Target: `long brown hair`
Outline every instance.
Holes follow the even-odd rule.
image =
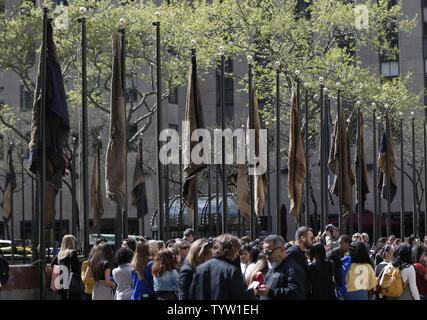
[[[156,277],[160,277],[167,271],[171,271],[175,269],[176,269],[177,263],[177,262],[174,255],[171,250],[166,249],[168,250],[161,251],[156,257],[152,268],[152,274]]]
[[[111,270],[114,266],[112,249],[108,243],[103,242],[96,246],[95,250],[91,259],[90,260],[90,271],[94,279],[98,282],[104,275],[105,270],[105,266],[106,262]]]
[[[137,243],[136,250],[132,260],[131,264],[133,268],[137,273],[139,279],[142,279],[144,274],[146,264],[150,261],[150,253],[149,246],[147,242],[144,238],[141,238]]]

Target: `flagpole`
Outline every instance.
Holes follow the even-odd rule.
[[[182,144],[180,144],[179,149],[179,196],[180,201],[179,210],[179,218],[180,230],[182,234],[184,232],[183,227],[183,209],[184,211],[183,202],[183,195],[182,197],[183,191],[182,184],[183,180],[183,176],[182,159]]]
[[[405,234],[404,229],[405,231],[405,203],[404,182],[404,154],[403,145],[404,141],[403,128],[403,113],[399,111],[400,121],[400,150],[401,168],[400,172],[401,194],[401,203],[400,224],[400,237],[403,241],[404,240]]]
[[[300,90],[300,77],[299,79],[300,72],[301,71],[297,70],[295,72],[296,77],[295,82],[296,80],[296,88],[297,102],[298,118],[298,127],[301,128],[301,123],[299,115],[300,113],[300,95],[301,97]],[[297,219],[297,223],[298,227],[301,227],[303,222],[304,220],[305,222],[304,216],[304,212],[303,207],[301,204],[299,215]]]
[[[222,213],[223,211],[222,218],[222,234],[227,233],[227,220],[228,216],[227,207],[227,195],[226,182],[227,184],[226,175],[225,152],[225,138],[226,137],[222,136],[222,173]],[[225,49],[221,45],[219,49],[221,53],[221,76],[220,81],[221,99],[220,97],[221,105],[221,123],[222,133],[225,129],[225,70],[225,58],[224,53]]]
[[[164,222],[163,199],[162,200],[163,188],[163,183],[162,179],[163,175],[163,169],[162,164],[160,158],[160,150],[162,145],[159,139],[162,126],[162,119],[161,96],[161,67],[160,26],[160,12],[156,11],[155,14],[157,21],[152,23],[156,28],[156,61],[157,83],[157,88],[156,92],[157,100],[157,138],[156,136],[157,144],[157,182],[158,204],[158,239],[164,239],[164,232],[163,228]]]
[[[418,217],[416,203],[416,183],[415,178],[416,180],[415,165],[415,157],[416,153],[415,148],[415,129],[414,131],[415,123],[415,115],[413,111],[411,113],[411,119],[412,141],[412,164],[413,194],[413,233],[417,238],[419,233],[418,226]]]
[[[214,219],[212,216],[212,202],[213,198],[212,193],[212,188],[211,183],[213,183],[211,178],[212,172],[215,172],[216,165],[214,164],[212,168],[212,165],[209,165],[209,194],[210,192],[209,201],[209,219],[208,236],[211,237],[212,237],[214,233],[214,229],[213,222],[214,224]],[[217,197],[216,193],[215,195],[215,199]]]
[[[98,181],[97,202],[97,230],[98,238],[100,237],[101,225],[101,209],[100,205],[101,195],[101,177],[100,179],[101,173],[100,163],[101,161],[100,156],[102,145],[101,138],[102,137],[98,136],[97,147],[96,149],[97,153],[97,165],[98,177],[97,175]]]
[[[424,159],[425,185],[424,183],[425,188],[424,192],[425,198],[424,219],[425,226],[424,230],[424,233],[427,234],[427,153],[426,124],[426,112],[424,115],[423,129],[424,137]]]
[[[379,216],[378,227],[378,236],[379,238],[382,237],[383,233],[382,232],[383,227],[382,224],[383,221],[382,216],[382,201],[381,197],[382,191],[382,187],[381,185],[381,190],[377,191],[378,203]],[[381,134],[383,130],[382,125],[383,127],[381,116],[378,116],[377,119],[379,123],[378,124],[378,144],[380,147],[381,143]],[[383,182],[381,183],[384,183],[384,175],[383,178]]]
[[[170,221],[169,216],[170,212],[169,203],[169,164],[164,164],[164,179],[165,205],[165,239],[161,239],[164,240],[168,240],[170,237]]]
[[[63,235],[62,231],[63,217],[63,202],[62,193],[62,189],[59,191],[60,195],[59,199],[60,201],[60,219],[59,236],[61,240]]]
[[[40,203],[39,226],[39,245],[40,251],[39,255],[40,267],[40,300],[46,300],[46,262],[45,258],[46,252],[45,216],[46,210],[46,130],[45,126],[46,112],[47,88],[47,64],[48,46],[47,40],[48,17],[49,10],[47,7],[43,7],[43,41],[41,57],[42,61],[42,76],[41,74],[42,82],[41,95],[42,95],[40,115],[40,136],[41,158],[40,194]]]
[[[211,236],[211,232],[210,231],[212,222],[211,215],[212,212],[211,207],[211,200],[212,196],[211,189],[211,164],[208,164],[208,204],[208,219],[207,219],[209,227],[207,229],[206,227],[207,231],[204,235],[208,234],[208,236]]]
[[[377,230],[378,205],[377,190],[377,160],[376,127],[376,104],[372,102],[373,118],[372,117],[373,125],[373,161],[374,169],[373,167],[374,182],[373,195],[374,201],[373,224],[373,242],[375,245],[378,237]]]
[[[254,201],[254,178],[253,174],[249,176],[250,188],[250,237],[252,240],[256,238],[256,227]],[[248,130],[254,129],[254,120],[253,107],[252,84],[252,60],[253,62],[252,56],[247,56],[248,64],[248,69],[249,91],[249,126]],[[251,164],[249,160],[249,167]]]
[[[343,196],[343,154],[342,131],[342,124],[343,118],[342,120],[341,105],[341,91],[338,87],[338,102],[337,109],[338,115],[337,136],[339,143],[339,162],[338,177],[339,199],[339,208],[338,213],[340,234],[343,234],[344,229],[344,225],[342,219]],[[349,223],[352,224],[352,218]],[[351,218],[351,212],[349,217]]]
[[[268,140],[270,130],[269,129],[270,122],[266,121],[268,122],[265,123],[267,127],[267,137],[266,141],[267,151],[266,157],[267,163],[266,162],[267,182],[268,180],[267,187],[267,202],[268,206],[267,215],[267,230],[270,230],[270,227],[269,227],[271,219],[271,202],[270,189],[271,191],[270,184],[270,153],[269,138]]]
[[[137,210],[138,212],[138,209],[142,210],[141,215],[139,219],[139,232],[141,236],[143,236],[145,232],[144,219],[144,211],[141,202],[141,208],[138,208],[138,205],[142,198],[142,187],[141,184],[138,188],[138,193]],[[143,146],[142,133],[138,141],[138,149],[139,161],[138,165],[143,173]],[[147,199],[143,200],[146,201],[146,200]],[[138,157],[137,160],[138,162]]]
[[[25,226],[25,200],[24,181],[24,164],[23,166],[24,161],[24,157],[23,148],[20,151],[21,169],[21,181],[22,185],[21,196],[22,216],[21,235],[21,239],[25,239],[24,224]],[[24,245],[24,254],[25,252],[25,243]]]
[[[322,187],[325,185],[324,166],[324,157],[325,141],[324,129],[325,125],[324,112],[324,101],[323,97],[324,87],[323,83],[324,79],[323,77],[319,77],[320,87],[320,142],[320,182],[321,188],[320,192],[321,200],[321,208],[319,216],[319,225],[318,228],[320,229],[315,231],[320,231],[324,226],[323,216],[323,212],[325,207],[325,202],[327,201],[325,198],[325,193]],[[315,223],[315,227],[316,225],[318,223]]]
[[[276,190],[276,234],[280,235],[281,233],[282,218],[280,215],[280,156],[280,61],[276,61],[275,65],[276,69]],[[269,231],[273,231],[273,227]]]
[[[197,83],[197,74],[196,55],[196,51],[195,47],[197,43],[196,40],[192,40],[191,43],[192,48],[191,51],[192,71],[193,95],[195,108],[197,109],[198,104]],[[199,234],[198,229],[198,207],[197,184],[197,176],[194,177],[193,192],[193,229],[196,234],[196,238]]]
[[[216,175],[216,225],[215,234],[218,235],[220,234],[220,223],[221,223],[221,226],[223,226],[222,222],[219,221],[223,221],[221,220],[219,206],[219,166],[220,166],[219,164],[215,166],[216,172],[215,177]]]
[[[323,110],[324,114],[323,117],[324,121],[323,134],[324,138],[323,159],[323,165],[322,170],[324,178],[324,184],[322,188],[324,195],[324,199],[325,199],[324,203],[323,216],[323,222],[322,229],[328,224],[329,211],[329,207],[328,174],[328,139],[331,139],[328,136],[328,131],[327,129],[329,125],[328,122],[328,116],[330,108],[330,100],[328,94],[328,89],[324,88],[325,93],[324,100],[324,106]]]
[[[357,155],[356,153],[357,161],[357,168],[356,166],[357,174],[357,178],[358,184],[357,182],[358,202],[358,206],[357,210],[358,212],[358,232],[361,233],[363,232],[362,218],[363,210],[363,199],[362,194],[363,190],[362,183],[362,172],[363,168],[361,156],[361,126],[363,125],[360,120],[361,114],[360,107],[361,101],[356,101],[357,107]]]
[[[32,247],[31,245],[32,251],[32,257],[31,262],[35,262],[37,260],[36,257],[37,246],[35,245],[37,240],[36,233],[36,218],[35,214],[36,208],[35,209],[34,189],[34,180],[33,176],[30,175],[31,181],[31,216],[32,220],[31,227],[31,235]]]
[[[126,30],[125,28],[126,24],[126,20],[122,17],[119,22],[123,26],[117,31],[122,34],[121,41],[121,67],[122,87],[125,103],[124,101],[125,133],[125,170],[124,174],[125,182],[125,201],[123,211],[123,238],[128,238],[128,195],[127,188],[128,190],[127,183],[127,156],[128,150],[127,143],[128,145],[127,129],[126,106],[126,55],[125,57],[126,49]]]
[[[9,215],[11,224],[11,261],[14,261],[14,256],[15,246],[14,242],[15,238],[14,233],[14,197],[13,195],[14,191],[13,184],[13,180],[9,181],[10,187],[9,185],[10,191],[10,211]],[[13,172],[14,173],[12,169],[13,161],[12,153],[13,147],[13,143],[10,141],[9,149],[8,152],[10,159],[8,157],[8,162],[7,166],[9,171],[9,174],[13,175]]]
[[[87,11],[85,7],[80,8],[81,17],[77,20],[82,23],[82,30],[81,28],[82,38],[81,42],[82,48],[82,139],[82,145],[83,151],[81,155],[82,157],[83,177],[82,181],[83,185],[83,215],[84,219],[83,224],[83,242],[84,256],[87,257],[89,253],[89,199],[88,176],[88,127],[87,104],[87,70],[86,47],[86,15]]]
[[[389,140],[392,144],[392,137],[390,136],[389,138],[389,129],[388,106],[386,103],[385,107],[386,111],[386,126],[387,144],[387,148],[386,152],[387,152],[386,162],[387,178],[386,176],[387,182],[387,218],[386,223],[387,233],[387,237],[390,236],[391,232],[391,189],[390,168],[390,152],[391,146],[389,146]],[[390,130],[390,135],[391,135],[391,131]]]
[[[76,192],[76,157],[78,144],[78,140],[77,135],[72,135],[72,144],[73,148],[72,159],[71,181],[72,185],[71,197],[72,199],[72,212],[71,223],[72,221],[71,230],[72,234],[76,236],[77,238],[77,231],[78,227],[77,222],[77,213]]]
[[[305,93],[305,146],[304,150],[306,158],[306,174],[305,189],[306,193],[305,214],[305,226],[309,226],[309,216],[310,212],[309,207],[309,187],[310,175],[309,164],[310,166],[309,159],[308,134],[309,132],[308,128],[309,126],[309,119],[308,115],[309,113],[308,109],[309,105],[308,96],[308,83],[304,83],[304,87],[306,88]]]

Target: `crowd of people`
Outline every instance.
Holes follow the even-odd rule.
[[[121,247],[113,254],[112,248],[103,238],[99,238],[91,249],[87,261],[78,261],[75,236],[64,235],[59,253],[50,264],[66,265],[71,272],[80,274],[85,293],[69,289],[57,290],[62,299],[111,300],[144,300],[148,299],[169,300],[267,300],[276,299],[301,300],[427,300],[427,276],[426,261],[427,235],[421,240],[412,235],[406,239],[399,239],[394,236],[380,238],[375,245],[370,245],[368,233],[355,233],[351,238],[346,234],[340,234],[337,228],[330,224],[316,236],[311,228],[303,226],[296,231],[294,240],[287,241],[278,235],[268,235],[253,240],[248,237],[239,238],[230,234],[223,234],[215,238],[195,239],[195,230],[187,229],[184,233],[184,237],[167,241],[151,240],[142,237],[137,241],[132,238],[125,239]]]

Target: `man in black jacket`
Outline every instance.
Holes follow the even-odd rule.
[[[313,230],[310,227],[302,226],[296,231],[295,236],[295,244],[286,250],[287,254],[298,262],[302,268],[308,271],[307,259],[305,253],[309,249],[312,247],[314,236]]]
[[[266,255],[269,268],[266,278],[265,284],[256,289],[255,290],[255,294],[261,296],[261,300],[281,299],[288,300],[303,300],[307,298],[306,276],[305,271],[298,263],[298,262],[287,254],[284,247],[285,243],[284,239],[278,235],[270,235],[264,240],[263,253]]]
[[[224,234],[216,238],[213,247],[213,258],[198,266],[195,272],[190,289],[190,299],[201,300],[247,300],[255,297],[252,289],[247,291],[246,290],[240,266],[235,264],[240,248],[240,243],[238,238],[230,234]]]

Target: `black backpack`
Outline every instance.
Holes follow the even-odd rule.
[[[0,281],[1,285],[5,285],[7,282],[9,278],[9,264],[4,258],[0,257]]]

